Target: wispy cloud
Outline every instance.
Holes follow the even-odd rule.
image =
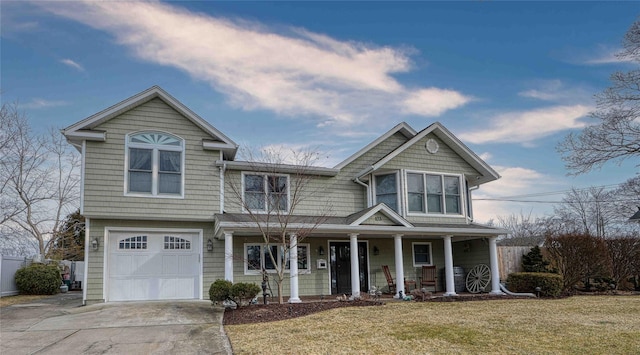
[[[69,104],[68,102],[62,101],[48,100],[39,98],[35,98],[23,104],[20,104],[21,107],[27,109],[41,109],[54,107],[65,106]]]
[[[318,126],[336,128],[337,133],[351,133],[344,127],[354,127],[364,122],[371,126],[386,125],[385,118],[399,113],[427,116],[436,116],[466,104],[471,98],[455,90],[430,87],[409,88],[394,78],[394,74],[412,71],[411,50],[340,40],[299,28],[271,28],[265,24],[237,19],[220,18],[192,12],[172,5],[155,2],[87,2],[38,3],[50,12],[107,32],[114,36],[118,43],[126,47],[138,58],[153,63],[179,68],[198,80],[206,81],[214,88],[225,95],[231,103],[246,110],[267,109],[286,116],[312,118]]]
[[[79,71],[84,72],[85,70],[83,66],[76,62],[70,59],[64,59],[60,60],[61,63],[66,65]]]
[[[562,81],[557,79],[551,80],[536,80],[530,84],[531,88],[522,91],[518,93],[519,96],[543,101],[569,103],[586,103],[591,102],[594,89],[579,85],[568,85]]]
[[[488,123],[481,129],[460,134],[457,136],[462,140],[477,144],[490,143],[511,143],[530,144],[536,140],[564,130],[582,128],[586,126],[586,122],[580,121],[594,108],[589,106],[577,104],[577,105],[547,107],[526,111],[517,111],[504,113],[491,118]]]

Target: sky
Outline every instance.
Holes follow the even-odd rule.
[[[52,127],[63,128],[157,84],[241,146],[318,151],[325,157],[321,165],[334,166],[403,120],[418,131],[438,120],[501,175],[501,179],[484,185],[473,193],[475,219],[481,223],[510,215],[550,216],[568,189],[595,186],[614,187],[637,174],[636,162],[608,163],[601,169],[578,176],[569,176],[556,146],[566,135],[596,122],[588,115],[595,107],[594,95],[607,88],[612,72],[631,70],[634,64],[616,59],[624,34],[640,13],[640,2],[244,2],[178,1],[174,2],[0,1],[0,86],[2,102],[17,102],[36,130]]]

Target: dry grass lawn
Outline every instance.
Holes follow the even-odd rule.
[[[25,303],[29,303],[29,302],[43,298],[50,297],[50,295],[17,295],[15,296],[9,296],[1,297],[0,300],[0,307],[10,306],[11,305]]]
[[[581,296],[555,300],[522,299],[440,303],[390,302],[381,307],[345,307],[281,322],[225,326],[235,353],[316,354],[354,353],[363,354],[483,354],[640,354],[640,296]]]

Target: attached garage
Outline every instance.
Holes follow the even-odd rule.
[[[107,231],[108,237],[106,281],[106,301],[113,301],[158,300],[185,299],[199,299],[201,294],[201,231],[151,230]]]

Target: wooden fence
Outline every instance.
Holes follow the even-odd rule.
[[[498,246],[497,250],[498,254],[499,267],[500,279],[505,282],[507,278],[510,273],[522,271],[522,257],[530,251],[532,247],[528,246]]]

